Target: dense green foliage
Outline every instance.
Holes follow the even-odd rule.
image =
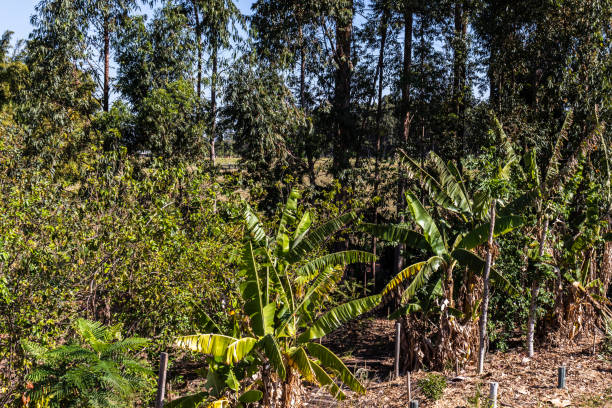
[[[343,215],[317,227],[312,226],[312,213],[298,208],[299,191],[292,190],[283,211],[274,237],[269,237],[254,212],[247,206],[244,216],[250,238],[244,245],[240,266],[243,281],[240,286],[242,306],[235,316],[238,322],[230,333],[211,333],[179,337],[177,341],[180,347],[210,355],[206,386],[213,397],[218,398],[225,394],[222,383],[235,392],[253,392],[259,389],[264,406],[270,405],[279,394],[282,407],[288,408],[299,402],[301,381],[309,381],[327,389],[336,398],[341,400],[346,398],[335,377],[354,392],[364,393],[365,389],[344,364],[330,349],[312,340],[320,339],[351,320],[375,307],[381,298],[376,295],[344,302],[321,315],[327,296],[331,294],[344,272],[344,267],[350,264],[375,260],[372,255],[361,251],[349,251],[335,252],[315,257],[321,246],[330,236],[356,218],[353,212]],[[190,406],[193,397],[185,397],[184,404],[177,400],[174,406]],[[244,394],[238,394],[233,398],[242,401]],[[200,398],[206,398],[206,393],[199,393]]]
[[[51,350],[72,341],[72,323],[81,317],[122,329],[127,335],[151,339],[148,358],[189,332],[225,335],[248,348],[240,362],[203,357],[211,385],[200,398],[228,398],[239,404],[270,393],[247,378],[273,361],[267,338],[275,341],[283,361],[265,374],[282,384],[283,371],[342,393],[341,383],[359,390],[347,373],[324,363],[312,341],[329,331],[315,320],[370,292],[404,322],[403,368],[443,367],[475,358],[478,319],[482,320],[490,349],[507,350],[512,339],[523,338],[530,355],[544,342],[557,343],[603,332],[610,313],[612,273],[612,131],[611,0],[482,1],[444,0],[255,0],[247,17],[233,0],[42,0],[37,3],[29,39],[15,39],[9,31],[0,36],[0,405],[19,404],[33,366],[21,344],[34,343]],[[305,224],[331,225],[347,216],[353,224],[310,247],[298,232]],[[304,208],[295,207],[295,187],[303,193]],[[278,275],[252,283],[264,270]],[[251,242],[252,268],[244,261]],[[325,296],[308,291],[321,283]],[[253,209],[243,224],[244,207]],[[274,238],[263,233],[278,228]],[[252,305],[261,297],[261,311]]]
[[[134,406],[140,392],[146,394],[151,384],[151,372],[143,361],[134,358],[133,354],[148,345],[148,340],[134,337],[122,338],[119,326],[105,327],[98,322],[78,319],[74,325],[77,341],[52,349],[47,349],[34,343],[23,341],[22,345],[28,356],[34,360],[34,370],[26,376],[26,381],[31,382],[33,389],[26,394],[33,404],[51,407],[83,407],[100,408],[126,406]]]
[[[447,381],[445,377],[439,374],[431,373],[424,378],[418,381],[418,385],[421,390],[425,396],[429,399],[433,401],[439,400],[442,396],[447,385]]]

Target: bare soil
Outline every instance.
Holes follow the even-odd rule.
[[[462,407],[487,407],[490,382],[499,382],[498,407],[612,407],[612,358],[601,353],[600,342],[596,342],[594,354],[592,339],[584,339],[558,347],[540,347],[533,358],[529,360],[523,346],[508,351],[487,354],[484,375],[476,375],[475,361],[457,371],[454,367],[450,372],[439,373],[447,378],[448,385],[439,401],[429,401],[416,384],[429,373],[422,370],[411,374],[411,398],[419,401],[419,407],[457,408]],[[348,399],[342,402],[333,401],[324,390],[308,389],[305,398],[308,407],[409,407],[407,374],[392,380],[394,340],[395,332],[393,321],[372,318],[354,322],[332,334],[323,343],[342,356],[345,363],[366,383],[368,390],[365,396],[347,392]],[[563,365],[567,367],[566,389],[557,389],[557,368]]]

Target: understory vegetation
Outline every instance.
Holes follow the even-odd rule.
[[[39,0],[28,39],[16,39],[9,30],[0,37],[0,405],[10,407],[146,407],[154,405],[159,352],[170,353],[169,383],[175,388],[167,407],[299,407],[308,400],[308,387],[324,388],[337,401],[366,393],[367,382],[324,339],[354,319],[376,317],[401,322],[400,374],[424,369],[451,373],[475,363],[478,376],[487,370],[489,353],[521,348],[528,359],[544,348],[588,340],[607,365],[612,361],[612,131],[611,0],[516,1],[402,0],[251,1],[211,0]],[[417,385],[430,400],[442,399],[447,377],[431,373]]]

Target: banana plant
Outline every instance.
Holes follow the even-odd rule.
[[[299,402],[298,389],[302,380],[324,387],[337,399],[345,399],[342,384],[357,393],[364,393],[365,389],[337,355],[315,340],[320,339],[349,321],[379,305],[381,297],[376,295],[353,300],[320,314],[321,304],[332,291],[344,272],[344,267],[350,264],[372,262],[376,258],[368,252],[352,250],[322,254],[320,248],[331,236],[357,217],[352,212],[331,220],[316,228],[312,227],[312,214],[306,210],[298,220],[298,201],[301,193],[294,189],[289,196],[273,237],[269,236],[253,210],[246,205],[244,216],[249,237],[243,246],[239,270],[244,280],[239,289],[244,306],[241,310],[241,332],[234,336],[217,333],[198,334],[177,338],[177,345],[182,348],[209,355],[214,361],[230,370],[248,360],[256,368],[260,379],[246,387],[235,386],[250,391],[260,390],[263,406],[274,406],[273,396],[280,382],[283,407],[289,407]]]
[[[470,181],[467,176],[460,171],[453,161],[446,162],[434,152],[430,151],[427,162],[422,164],[411,158],[404,153],[403,158],[407,168],[413,178],[421,182],[423,186],[427,191],[430,199],[439,207],[456,214],[465,226],[474,226],[487,219],[491,203],[493,198],[489,192],[481,189],[477,190],[472,194],[469,187]],[[503,143],[505,158],[503,167],[499,164],[496,177],[500,179],[508,179],[510,173],[517,161],[517,157],[509,144]],[[499,201],[499,197],[494,198]]]
[[[484,222],[465,233],[459,233],[451,237],[452,231],[446,230],[442,223],[437,224],[412,191],[406,194],[407,209],[415,224],[419,227],[420,231],[413,230],[402,226],[390,224],[383,225],[363,224],[359,228],[383,240],[404,243],[407,247],[423,250],[430,255],[427,259],[413,264],[400,271],[386,286],[380,295],[385,296],[400,289],[402,307],[391,316],[396,317],[425,309],[421,303],[412,301],[420,289],[427,288],[424,302],[431,311],[431,300],[435,298],[444,298],[439,309],[443,327],[449,327],[448,320],[455,316],[467,313],[473,314],[473,311],[459,311],[455,309],[454,298],[454,274],[459,265],[475,273],[482,273],[487,262],[472,250],[488,241],[490,223]],[[497,219],[494,226],[493,235],[498,236],[505,234],[522,225],[524,221],[521,216],[507,216]],[[503,275],[492,267],[490,272],[492,283],[513,296],[517,291]]]
[[[421,231],[417,231],[401,226],[390,224],[362,224],[359,228],[383,240],[404,243],[408,247],[425,250],[431,255],[428,259],[412,264],[401,271],[386,285],[381,294],[385,295],[410,281],[402,292],[402,303],[406,303],[434,276],[445,289],[445,296],[449,307],[453,307],[453,272],[457,266],[464,266],[478,273],[482,272],[486,261],[471,250],[487,242],[489,223],[482,223],[468,232],[451,237],[447,236],[450,231],[445,231],[442,224],[436,223],[433,218],[423,206],[414,193],[406,193],[407,208],[415,224],[419,226]],[[524,221],[522,216],[503,216],[496,220],[494,231],[495,237],[505,234],[522,225]],[[512,284],[499,272],[492,268],[491,273],[493,283],[510,294],[518,293]]]
[[[480,240],[488,237],[487,251],[483,275],[483,296],[481,304],[480,327],[480,335],[479,370],[481,371],[484,358],[486,331],[486,323],[488,316],[489,290],[490,282],[489,276],[492,259],[492,246],[495,230],[497,204],[504,204],[503,193],[513,169],[518,162],[518,158],[509,140],[502,137],[501,144],[501,150],[504,155],[503,162],[488,163],[491,168],[487,173],[494,177],[479,181],[485,183],[475,190],[472,185],[478,180],[472,180],[461,172],[453,161],[445,162],[434,152],[430,152],[428,159],[425,163],[420,163],[404,154],[404,160],[413,178],[419,181],[427,191],[431,200],[441,209],[456,214],[459,221],[453,227],[468,235],[474,228],[478,230]],[[507,222],[515,223],[515,227],[523,223],[522,218],[506,214],[505,218],[500,220],[503,228]],[[452,280],[447,272],[447,287],[451,294],[449,298],[452,305]],[[477,305],[471,305],[472,310],[468,311],[472,316]],[[497,120],[495,125],[500,126]],[[471,279],[466,284],[470,285]]]
[[[593,131],[585,135],[578,147],[562,167],[562,150],[566,141],[573,119],[573,113],[571,109],[566,115],[564,122],[552,148],[552,152],[541,176],[534,149],[524,153],[522,162],[523,166],[519,166],[519,176],[526,188],[521,196],[507,205],[505,210],[509,212],[514,210],[532,208],[535,213],[535,229],[539,236],[534,244],[538,249],[531,258],[528,269],[530,279],[532,283],[530,290],[531,294],[527,326],[527,345],[529,358],[534,355],[534,339],[538,294],[546,274],[539,273],[545,269],[544,255],[549,227],[549,222],[558,208],[568,203],[563,202],[563,190],[571,184],[571,180],[580,175],[582,165],[588,152],[598,148],[603,143],[606,156],[606,165],[608,167],[607,152],[603,135],[603,123],[598,123]],[[506,135],[500,123],[496,120],[498,133],[509,147],[512,143]],[[609,168],[606,166],[608,173],[608,182],[609,187]]]

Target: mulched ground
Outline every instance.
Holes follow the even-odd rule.
[[[477,376],[474,362],[463,368],[456,379],[456,373],[439,373],[447,376],[448,385],[440,401],[428,401],[418,388],[417,382],[429,373],[422,371],[411,373],[412,398],[419,400],[419,407],[459,408],[464,407],[476,407],[477,395],[482,395],[480,406],[487,407],[485,398],[489,392],[489,383],[494,381],[499,383],[498,407],[612,407],[612,362],[597,352],[593,355],[591,339],[559,347],[538,349],[533,359],[527,358],[524,348],[519,348],[503,353],[492,353],[487,356],[484,375]],[[394,335],[394,323],[387,320],[371,318],[355,322],[331,335],[323,343],[342,356],[346,363],[367,384],[368,392],[363,397],[348,393],[349,399],[340,403],[331,400],[324,390],[308,389],[305,399],[308,407],[382,407],[391,408],[408,407],[408,383],[406,375],[396,380],[391,380],[393,365]],[[567,366],[567,388],[562,390],[557,389],[557,368],[562,365]]]

